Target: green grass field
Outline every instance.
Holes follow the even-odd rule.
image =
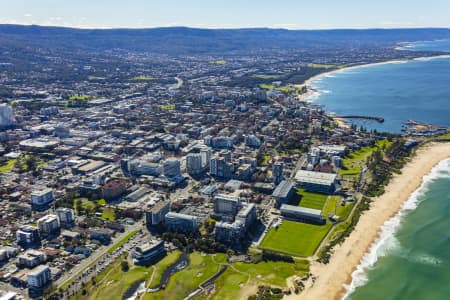
[[[70,299],[73,300],[79,300],[83,299],[92,300],[97,300],[105,299],[105,295],[108,295],[108,299],[117,300],[121,299],[126,291],[133,283],[151,279],[158,284],[163,271],[170,265],[175,262],[182,253],[179,251],[175,251],[170,253],[155,265],[147,267],[139,266],[131,266],[130,270],[126,272],[122,271],[120,263],[125,258],[123,257],[117,260],[95,278],[97,284],[92,286],[92,282],[88,283],[85,289],[88,292],[86,296],[80,293]]]
[[[328,69],[336,67],[336,65],[332,64],[317,64],[311,63],[307,65],[308,67],[313,68],[317,68]]]
[[[16,159],[11,159],[7,161],[6,162],[6,163],[0,166],[0,173],[11,172],[14,167],[14,166]]]
[[[386,149],[393,143],[385,139],[384,140],[380,140],[376,142],[376,144],[372,147],[364,147],[359,150],[349,153],[348,157],[344,158],[343,163],[344,168],[339,170],[339,175],[343,176],[356,177],[360,176],[361,170],[361,165],[365,163],[366,159],[375,151],[378,149],[382,150],[384,146]]]
[[[175,274],[171,277],[167,286],[164,290],[159,291],[155,293],[146,293],[143,300],[157,300],[178,299],[182,299],[195,290],[197,286],[220,270],[222,264],[226,262],[226,254],[205,255],[195,252],[189,255],[190,259],[190,265],[185,269]]]
[[[323,207],[326,201],[328,196],[324,194],[323,194],[308,192],[302,189],[297,189],[296,196],[297,194],[297,199],[299,199],[299,203],[297,204],[301,207],[310,208],[321,210],[322,210]]]
[[[340,220],[344,220],[347,218],[351,211],[354,205],[353,203],[346,203],[345,201],[344,205],[340,205],[342,198],[341,196],[330,196],[327,201],[325,205],[323,210],[323,214],[324,216],[328,216],[330,214],[335,214],[339,216]]]
[[[107,207],[103,209],[102,215],[101,217],[106,220],[114,221],[115,220],[115,216],[114,209],[110,207]]]
[[[160,108],[163,110],[173,110],[175,109],[175,105],[173,104],[167,104],[163,105],[160,105]]]
[[[308,224],[294,221],[284,220],[282,224],[277,229],[273,228],[268,232],[261,244],[260,248],[299,257],[307,257],[313,255],[315,251],[331,227],[331,224],[319,225]]]
[[[176,250],[170,253],[164,258],[154,266],[154,272],[151,279],[147,283],[147,287],[153,288],[159,285],[163,272],[178,259],[181,255],[181,251]]]
[[[286,288],[286,279],[296,274],[299,275],[305,275],[309,270],[309,265],[307,261],[296,262],[298,263],[276,262],[261,262],[256,264],[239,262],[233,264],[216,280],[215,291],[211,298],[215,300],[242,299],[243,293],[246,289],[263,285],[276,286],[282,288]]]

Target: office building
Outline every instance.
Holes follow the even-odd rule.
[[[179,213],[172,212],[170,212],[165,215],[165,227],[170,230],[178,232],[192,232],[196,231],[198,227],[197,218],[198,217]]]
[[[256,208],[255,204],[251,203],[245,205],[241,208],[236,216],[236,221],[242,222],[242,225],[243,223],[245,229],[247,229],[256,221],[257,217]]]
[[[165,255],[166,251],[164,245],[164,241],[151,241],[153,242],[143,244],[135,247],[132,253],[133,260],[134,264],[139,265],[148,265],[154,263]]]
[[[223,194],[217,194],[214,198],[214,212],[218,214],[225,215],[230,215],[234,216],[237,212],[240,206],[240,202],[239,198],[236,197]]]
[[[202,163],[202,155],[199,153],[191,153],[186,156],[186,169],[188,174],[193,175],[197,175],[202,173],[204,169],[203,170]]]
[[[148,211],[146,211],[146,224],[149,226],[154,226],[159,224],[163,222],[164,220],[165,215],[170,211],[170,203],[165,201],[161,201],[157,203]]]
[[[216,158],[212,158],[210,162],[210,175],[213,176],[225,178],[231,178],[234,170],[234,167],[232,163],[226,161],[226,158],[222,157],[218,157]]]
[[[163,172],[164,176],[171,178],[172,177],[176,177],[181,175],[181,167],[180,160],[176,159],[168,159],[164,161],[163,166]]]
[[[280,183],[283,179],[283,164],[280,162],[275,162],[272,166],[272,174],[273,182],[276,184]]]

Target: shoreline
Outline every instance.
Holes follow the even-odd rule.
[[[363,259],[380,237],[381,230],[384,223],[399,213],[406,202],[417,189],[422,185],[424,176],[428,175],[434,167],[444,160],[450,158],[450,143],[435,143],[420,146],[411,161],[404,166],[400,175],[395,175],[386,188],[384,194],[373,199],[370,209],[362,214],[358,223],[350,235],[342,244],[335,247],[329,263],[325,265],[314,261],[311,265],[311,272],[316,278],[315,282],[308,281],[303,292],[298,295],[292,295],[284,298],[293,300],[322,299],[341,299],[347,292],[346,288],[353,280],[352,275],[361,263]]]
[[[438,54],[440,55],[424,56],[412,58],[394,59],[381,62],[365,63],[356,65],[344,66],[340,68],[327,71],[321,73],[313,76],[306,80],[302,84],[298,84],[299,88],[304,86],[307,88],[307,92],[298,96],[297,95],[298,100],[303,101],[313,102],[311,98],[317,93],[320,93],[320,91],[310,85],[314,81],[331,74],[339,72],[344,72],[356,69],[381,65],[392,64],[406,63],[416,61],[421,61],[437,59],[442,58],[450,58],[450,54]]]

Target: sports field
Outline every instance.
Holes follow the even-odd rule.
[[[318,225],[308,224],[294,221],[284,220],[282,224],[277,228],[272,228],[267,234],[261,244],[260,248],[299,257],[307,257],[313,255],[319,245],[328,232],[332,224]]]

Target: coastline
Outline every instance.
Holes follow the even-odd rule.
[[[439,54],[439,55],[416,57],[414,58],[396,59],[380,62],[366,63],[362,64],[346,66],[336,69],[328,70],[326,71],[311,77],[303,82],[302,84],[298,84],[299,88],[304,86],[307,88],[307,92],[298,96],[297,95],[298,100],[303,101],[312,101],[311,97],[315,94],[321,92],[311,86],[311,83],[316,80],[334,73],[350,71],[351,70],[367,67],[389,64],[408,63],[408,62],[429,60],[443,58],[450,58],[450,54]]]
[[[404,204],[410,197],[422,184],[424,176],[428,175],[438,163],[450,157],[450,143],[431,143],[420,147],[411,161],[404,166],[400,175],[395,175],[386,188],[384,195],[374,198],[370,209],[363,213],[355,229],[343,243],[335,248],[329,264],[324,265],[314,261],[311,265],[311,272],[316,278],[315,282],[310,281],[306,284],[305,289],[301,294],[288,296],[283,299],[301,300],[314,299],[342,299],[346,292],[345,286],[351,283],[353,273],[361,263],[361,261],[378,239],[383,225],[387,221],[399,213]]]

